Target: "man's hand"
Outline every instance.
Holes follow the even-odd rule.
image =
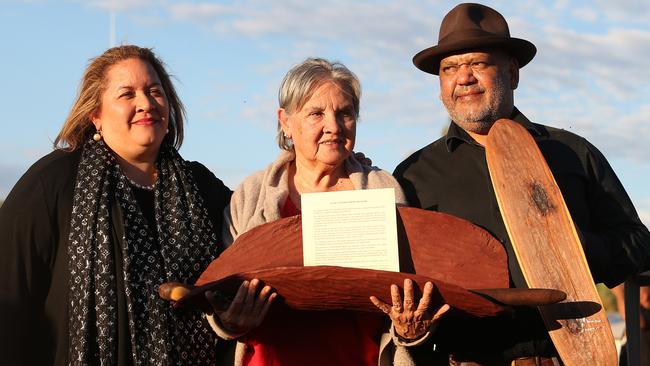
[[[426,282],[423,293],[418,305],[414,310],[414,303],[413,284],[410,279],[404,279],[404,298],[403,303],[397,285],[391,285],[391,294],[392,306],[380,300],[374,296],[370,297],[371,302],[390,317],[397,333],[400,337],[406,340],[414,340],[423,336],[438,320],[442,315],[448,311],[450,307],[448,304],[444,304],[435,311],[431,307],[431,296],[434,285],[430,282]]]

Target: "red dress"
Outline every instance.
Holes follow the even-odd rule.
[[[379,341],[385,322],[383,315],[371,313],[359,313],[347,311],[300,311],[277,307],[271,310],[262,324],[248,335],[243,341],[248,345],[243,364],[249,366],[347,365],[352,366],[366,365],[371,366],[378,365]],[[301,213],[288,197],[281,211],[282,217],[288,217]]]

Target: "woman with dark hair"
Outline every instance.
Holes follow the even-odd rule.
[[[183,160],[177,151],[183,140],[184,108],[162,63],[150,49],[127,45],[110,49],[91,61],[84,74],[78,96],[55,142],[55,150],[35,163],[16,184],[0,210],[0,310],[3,320],[0,328],[3,363],[14,365],[68,365],[214,364],[216,359],[216,338],[200,314],[173,310],[168,303],[157,296],[160,283],[173,281],[192,283],[221,249],[217,235],[221,231],[222,211],[230,196],[231,191],[202,164]]]

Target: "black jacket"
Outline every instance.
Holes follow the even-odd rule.
[[[68,291],[69,270],[67,246],[75,180],[82,151],[68,152],[57,150],[37,161],[19,180],[8,196],[0,210],[0,320],[0,347],[4,365],[68,365]],[[229,201],[231,191],[204,166],[196,162],[189,163],[217,235],[221,233],[223,209]],[[118,346],[119,364],[130,364],[130,360],[124,357],[129,348],[127,321],[124,296],[118,296]]]

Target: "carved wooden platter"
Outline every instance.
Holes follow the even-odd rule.
[[[286,218],[259,226],[247,232],[210,264],[197,281],[196,286],[176,302],[176,306],[195,306],[206,308],[207,304],[203,294],[208,289],[224,294],[225,303],[243,280],[257,278],[274,287],[286,305],[301,310],[322,310],[339,309],[361,311],[379,311],[368,299],[373,295],[390,302],[390,284],[401,285],[405,277],[413,280],[418,292],[427,280],[434,284],[434,305],[451,304],[453,315],[472,316],[496,316],[510,311],[504,305],[532,305],[553,303],[564,299],[564,294],[557,291],[507,289],[509,283],[506,254],[502,244],[484,230],[464,220],[445,214],[413,208],[398,208],[398,230],[401,273],[329,266],[302,267],[301,216]],[[161,296],[169,299],[171,286],[162,286]]]

